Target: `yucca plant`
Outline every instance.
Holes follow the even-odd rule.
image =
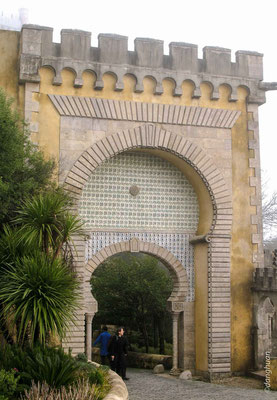
[[[22,242],[39,249],[54,259],[59,256],[64,245],[68,244],[74,235],[82,235],[82,223],[78,216],[74,215],[69,212],[69,208],[71,205],[71,200],[67,194],[61,189],[57,189],[33,197],[25,201],[20,208],[14,222],[19,228],[19,232]]]
[[[2,305],[1,318],[7,318],[12,325],[17,327],[17,343],[24,343],[27,337],[30,344],[38,342],[45,345],[49,338],[49,334],[56,335],[62,338],[71,321],[73,321],[75,313],[79,307],[79,283],[75,275],[69,270],[67,266],[61,258],[51,259],[45,254],[37,251],[31,256],[26,256],[19,258],[4,271],[0,283],[0,301]]]

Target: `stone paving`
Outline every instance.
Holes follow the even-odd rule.
[[[154,375],[151,370],[142,370],[127,368],[127,374],[130,380],[125,382],[127,386],[129,394],[129,400],[203,400],[201,399],[209,400],[240,400],[244,399],[253,400],[269,400],[273,399],[277,400],[277,392],[268,392],[258,389],[251,389],[230,387],[198,381],[184,381],[166,374]]]

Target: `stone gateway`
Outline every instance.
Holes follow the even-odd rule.
[[[75,198],[75,210],[85,222],[87,239],[75,238],[76,253],[75,264],[83,287],[83,302],[76,323],[63,344],[65,348],[72,348],[74,354],[85,351],[91,355],[91,323],[98,304],[91,294],[89,279],[97,267],[110,256],[123,252],[140,252],[152,255],[165,263],[173,278],[174,286],[168,302],[173,322],[173,372],[189,370],[211,378],[217,375],[244,371],[250,367],[253,359],[253,304],[256,294],[251,290],[253,271],[263,267],[258,107],[265,102],[265,90],[276,89],[276,84],[263,82],[262,54],[237,50],[235,63],[231,61],[231,50],[205,46],[202,59],[198,59],[197,45],[182,43],[170,43],[168,56],[164,54],[162,40],[136,38],[134,51],[128,51],[128,37],[100,33],[98,47],[91,47],[91,33],[77,30],[61,30],[61,43],[53,43],[51,28],[24,24],[21,32],[0,31],[0,85],[13,97],[30,125],[32,140],[44,150],[46,157],[54,157],[58,163],[57,180]],[[269,302],[263,304],[271,318],[276,318],[276,304]]]

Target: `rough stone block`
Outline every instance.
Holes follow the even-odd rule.
[[[204,59],[205,72],[220,75],[231,75],[231,51],[232,50],[218,47],[213,47],[207,46],[209,47],[204,47],[203,52],[203,61]]]
[[[177,70],[181,70],[193,72],[198,72],[198,47],[197,45],[179,42],[173,42],[169,44],[170,64],[171,68]]]
[[[107,34],[99,34],[98,36],[99,50],[100,54],[99,55],[99,61],[102,63],[107,63],[124,64],[128,62],[128,37],[119,35]]]
[[[159,374],[164,372],[164,368],[163,364],[159,364],[155,366],[153,370],[154,375],[155,374]]]
[[[190,370],[186,370],[184,371],[180,374],[179,379],[186,380],[191,380],[192,378],[192,374]]]
[[[145,66],[154,68],[158,67],[158,68],[163,66],[163,41],[159,40],[144,38],[135,38],[135,55],[136,65],[144,67]]]
[[[236,54],[236,61],[237,71],[236,71],[239,76],[243,76],[263,80],[263,54],[255,52],[245,51],[237,51]]]
[[[85,31],[65,29],[61,31],[61,57],[72,58],[76,60],[89,60],[90,55],[91,41],[91,33]]]

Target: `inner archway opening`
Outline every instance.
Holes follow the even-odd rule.
[[[164,264],[155,257],[138,252],[134,253],[124,252],[111,257],[99,266],[92,275],[91,280],[92,293],[98,303],[98,310],[93,321],[93,334],[95,339],[103,325],[107,326],[110,332],[114,334],[117,326],[123,326],[127,334],[129,345],[129,350],[133,352],[172,355],[172,318],[167,306],[167,301],[173,291],[173,282],[172,275]],[[94,349],[93,354],[98,353]],[[170,359],[168,365],[170,366]]]

